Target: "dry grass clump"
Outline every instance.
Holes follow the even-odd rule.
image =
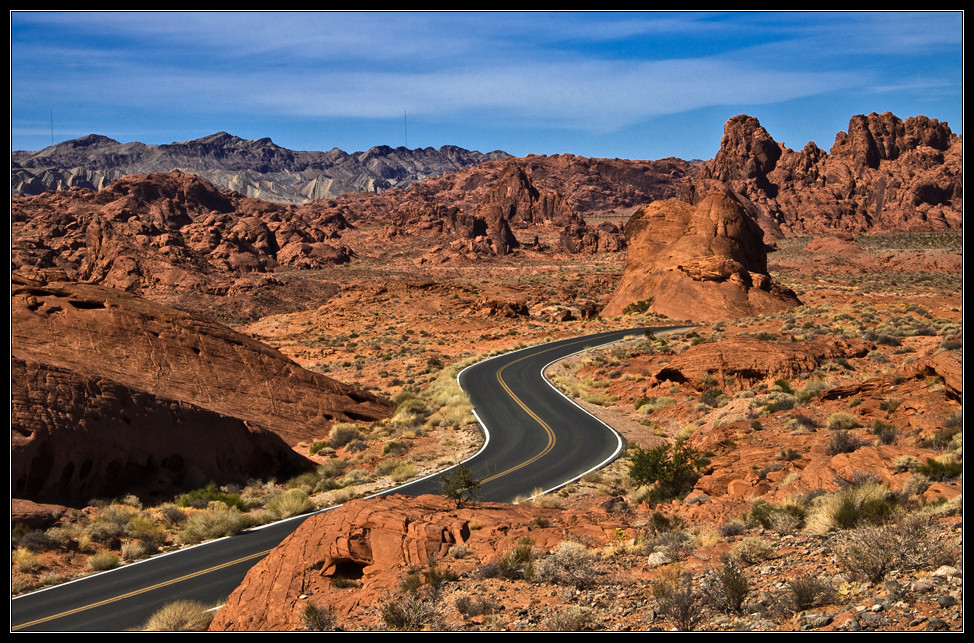
[[[834,529],[850,529],[862,524],[880,524],[892,516],[898,507],[896,495],[886,485],[868,480],[836,492],[819,496],[813,500],[806,517],[806,528],[810,533],[823,534]]]
[[[201,603],[194,601],[175,601],[164,606],[151,616],[144,626],[142,631],[206,631],[212,619],[212,613]]]
[[[212,502],[207,509],[192,513],[187,519],[177,537],[178,542],[185,545],[194,544],[208,540],[235,535],[250,525],[248,518],[234,507],[229,507],[219,502]]]

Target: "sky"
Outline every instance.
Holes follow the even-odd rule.
[[[741,113],[755,116],[776,141],[798,151],[810,140],[827,151],[853,115],[889,111],[902,119],[920,114],[948,123],[953,132],[963,134],[963,12],[120,12],[10,12],[11,94],[11,150],[39,150],[54,143],[96,133],[124,142],[159,144],[191,140],[222,131],[247,139],[266,138],[288,149],[363,151],[378,145],[418,148],[452,145],[483,152],[501,150],[514,155],[572,153],[580,156],[653,160],[658,158],[709,159],[717,153],[726,120]]]

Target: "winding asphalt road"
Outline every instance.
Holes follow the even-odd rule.
[[[462,464],[482,482],[477,498],[486,501],[508,502],[543,491],[552,491],[613,460],[625,446],[621,436],[556,391],[542,375],[546,366],[569,355],[643,333],[644,329],[630,329],[558,341],[501,355],[475,364],[458,374],[459,384],[469,395],[487,440],[479,453]],[[135,563],[12,599],[11,604],[11,631],[120,631],[138,629],[160,606],[178,599],[198,600],[206,604],[217,604],[239,585],[247,570],[307,519],[307,515]],[[440,474],[380,494],[418,495],[441,492]]]

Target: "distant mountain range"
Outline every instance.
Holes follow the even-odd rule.
[[[121,176],[180,170],[198,175],[221,187],[264,200],[285,203],[303,203],[313,199],[332,198],[348,192],[380,192],[393,188],[404,188],[416,181],[465,168],[488,160],[506,158],[508,154],[501,151],[483,153],[454,146],[414,149],[377,146],[363,152],[347,153],[337,148],[327,151],[294,151],[276,145],[268,138],[247,140],[222,132],[198,139],[161,145],[150,145],[137,142],[123,143],[95,134],[59,143],[36,152],[18,151],[12,153],[11,187],[12,193],[33,194],[76,187],[100,189]]]

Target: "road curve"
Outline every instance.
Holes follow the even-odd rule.
[[[470,397],[487,441],[479,453],[462,464],[483,481],[477,495],[481,500],[506,502],[559,487],[612,460],[624,446],[620,436],[554,389],[543,376],[544,367],[572,354],[643,333],[644,329],[627,329],[554,342],[508,353],[476,363],[458,375],[459,384]],[[246,531],[239,535],[167,554],[12,599],[11,604],[11,631],[120,631],[139,628],[160,606],[177,599],[190,599],[213,605],[227,596],[242,580],[247,570],[305,520],[308,515]],[[439,474],[387,491],[379,495],[440,493],[441,481]]]

